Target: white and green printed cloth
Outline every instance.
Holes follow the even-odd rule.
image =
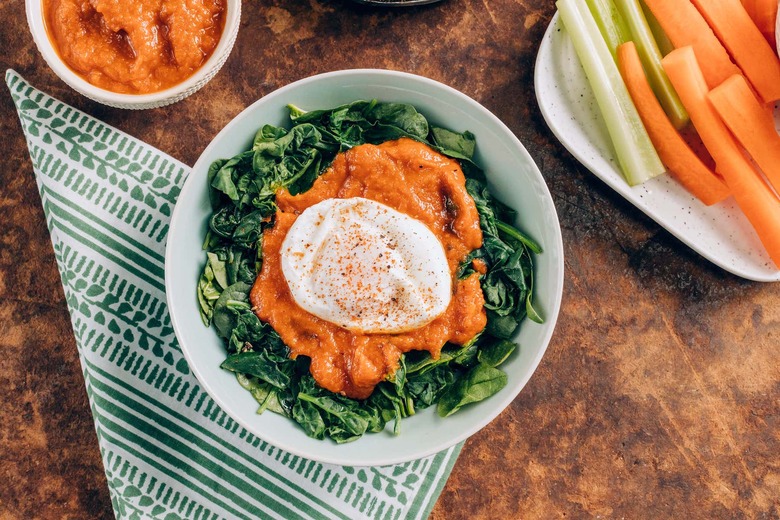
[[[251,435],[230,418],[203,392],[181,353],[170,322],[164,290],[164,250],[171,212],[189,169],[171,157],[31,87],[16,72],[8,70],[5,76],[24,130],[70,314],[114,510],[118,519],[320,519],[426,519],[452,468],[460,446],[414,462],[384,467],[351,468],[317,463],[286,453]]]

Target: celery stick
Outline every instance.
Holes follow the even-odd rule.
[[[631,33],[629,28],[618,11],[613,0],[585,0],[586,4],[592,15],[598,27],[600,32],[610,51],[616,61],[616,49],[621,44],[631,40]]]
[[[599,32],[596,22],[581,0],[558,0],[556,4],[563,23],[574,45],[607,126],[623,175],[630,186],[634,186],[665,172],[665,168],[658,157],[623,81],[616,64]]]
[[[640,0],[641,8],[662,56],[665,56],[674,50],[674,46],[666,34],[653,13],[647,6],[645,0]]]
[[[685,127],[689,121],[689,117],[678,96],[661,65],[661,54],[640,6],[638,0],[615,0],[615,3],[623,18],[629,27],[643,66],[652,89],[670,120],[677,129]]]

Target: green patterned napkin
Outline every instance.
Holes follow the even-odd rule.
[[[31,87],[16,72],[8,70],[5,76],[25,133],[70,313],[115,514],[119,519],[310,518],[341,518],[414,519],[427,517],[450,472],[461,446],[413,462],[389,467],[353,468],[321,464],[288,454],[249,434],[216,406],[190,372],[172,331],[164,291],[164,250],[171,212],[189,169],[163,153]]]

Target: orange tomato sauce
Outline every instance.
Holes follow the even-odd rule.
[[[224,0],[43,0],[43,9],[49,37],[58,53],[68,67],[96,86],[118,93],[142,94],[156,92],[175,85],[185,80],[201,67],[217,46],[224,27],[225,9]]]
[[[277,210],[273,225],[264,232],[262,246],[263,265],[250,293],[250,301],[257,316],[272,326],[291,350],[291,357],[303,355],[311,358],[310,371],[319,385],[331,391],[357,399],[368,398],[376,385],[397,369],[401,354],[412,350],[426,350],[436,359],[445,343],[465,344],[487,325],[483,294],[477,273],[461,281],[457,277],[458,268],[468,254],[483,244],[477,209],[465,186],[465,178],[458,163],[413,140],[404,138],[378,145],[361,145],[337,156],[330,168],[319,177],[308,191],[293,197],[286,189],[276,193]],[[453,280],[453,296],[446,311],[431,322],[413,331],[395,334],[367,334],[355,333],[306,312],[295,303],[282,272],[280,252],[284,238],[299,214],[309,207],[325,199],[363,197],[385,204],[426,224],[442,243]]]

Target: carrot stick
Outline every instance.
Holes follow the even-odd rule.
[[[706,148],[694,126],[692,124],[679,131],[680,135],[686,143],[705,165],[709,170],[714,171],[716,170],[715,162],[708,150]]]
[[[769,33],[774,34],[776,18],[778,10],[778,4],[777,0],[742,0],[743,6],[760,31],[765,34]]]
[[[723,176],[737,203],[753,227],[775,265],[780,267],[780,201],[753,168],[707,98],[708,89],[694,52],[690,46],[675,50],[665,57],[662,62],[669,78],[678,93],[703,141],[714,157],[719,172]]]
[[[776,50],[776,37],[775,37],[777,13],[778,13],[778,0],[754,0],[756,5],[755,9],[756,13],[753,19],[757,26],[769,43],[772,48]]]
[[[730,78],[709,93],[708,98],[723,121],[761,169],[774,187],[780,194],[780,137],[775,127],[774,119],[765,109],[753,94],[744,77],[735,75]]]
[[[629,92],[659,156],[670,172],[686,189],[707,205],[712,205],[726,198],[729,194],[728,188],[712,171],[708,169],[686,143],[671,122],[653,92],[642,66],[640,58],[634,42],[628,42],[619,46],[617,50],[618,65]]]
[[[703,17],[689,0],[644,0],[647,6],[656,18],[671,41],[675,48],[691,45],[694,49],[709,87],[713,88],[732,75],[740,72],[739,68],[732,62],[726,50],[717,38]]]
[[[702,14],[764,102],[768,103],[780,99],[780,60],[743,7],[739,0],[691,0]]]
[[[763,23],[759,25],[759,29],[766,32],[774,32],[776,29],[776,20],[779,6],[777,1],[773,0],[757,0],[757,11],[762,17]]]
[[[756,3],[757,5],[757,0],[740,0],[745,10],[751,18],[751,19],[756,20],[757,8]]]

